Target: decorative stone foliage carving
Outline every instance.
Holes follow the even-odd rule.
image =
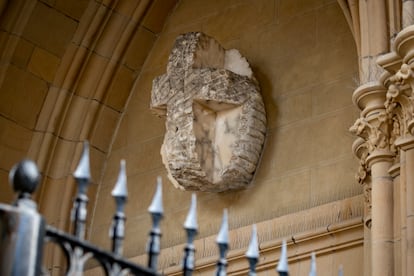
[[[395,39],[390,53],[383,55],[377,60],[379,65],[384,69],[382,76],[375,82],[368,83],[357,88],[353,96],[354,103],[361,109],[361,116],[349,130],[360,137],[355,142],[353,148],[355,153],[360,160],[360,166],[357,175],[358,182],[362,184],[365,198],[365,220],[367,227],[370,219],[371,207],[379,202],[373,202],[371,191],[376,186],[371,183],[376,178],[378,182],[382,175],[388,175],[388,171],[377,171],[377,175],[373,175],[371,180],[373,159],[380,160],[388,159],[389,164],[398,163],[400,159],[400,148],[413,142],[414,110],[414,100],[413,96],[414,82],[414,74],[413,70],[414,62],[414,26],[410,26],[401,31]],[[383,192],[377,190],[377,194]]]
[[[352,146],[354,154],[360,160],[358,170],[356,174],[356,179],[358,183],[362,185],[364,198],[364,219],[365,225],[369,228],[371,228],[371,218],[372,202],[371,191],[372,189],[371,184],[370,173],[370,169],[367,163],[367,158],[369,153],[368,148],[368,143],[362,138],[357,138]]]
[[[360,160],[358,170],[355,177],[358,183],[362,185],[365,181],[368,175],[368,172],[369,168],[368,168],[366,160],[368,156],[368,149],[367,144],[364,139],[360,138],[357,138],[353,144],[353,151],[356,157]]]
[[[368,149],[368,152],[372,152],[375,150],[390,150],[389,119],[384,110],[382,110],[377,112],[377,114],[369,120],[363,117],[359,118],[350,129],[351,133],[352,133],[366,140]]]
[[[167,73],[154,79],[151,100],[151,108],[159,115],[166,116],[166,132],[161,150],[161,154],[170,179],[175,186],[187,190],[196,190],[216,192],[246,187],[251,181],[261,154],[266,131],[266,118],[264,106],[257,82],[253,75],[248,63],[237,50],[226,50],[220,46],[216,40],[202,33],[194,32],[181,35],[177,38],[170,55],[167,67]]]
[[[412,136],[414,133],[413,129],[414,123],[414,100],[413,96],[414,86],[414,74],[413,70],[414,62],[414,58],[412,49],[414,49],[414,25],[406,28],[399,33],[395,39],[391,52],[379,58],[378,63],[386,70],[386,74],[381,78],[387,89],[386,99],[384,104],[388,115],[393,121],[393,135],[396,135],[396,140],[403,137]]]
[[[410,65],[404,63],[398,71],[394,75],[389,78],[389,84],[385,104],[387,115],[393,119],[393,134],[397,137],[412,134],[412,130],[414,123],[413,117],[414,111],[414,101],[413,94],[414,84],[413,71]]]

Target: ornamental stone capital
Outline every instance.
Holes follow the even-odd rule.
[[[395,143],[397,147],[402,149],[405,150],[413,149],[414,147],[414,136],[410,135],[406,135],[408,136],[400,137],[397,139],[396,139]]]
[[[386,88],[382,84],[375,82],[371,82],[360,86],[355,90],[352,96],[353,103],[361,110],[361,117],[368,118],[372,115],[376,116],[377,111],[384,109],[384,103],[386,96]]]
[[[389,125],[389,121],[387,115],[384,110],[381,111],[377,111],[377,113],[370,115],[369,119],[362,117],[359,118],[350,129],[350,132],[364,139],[367,145],[368,151],[370,155],[375,151],[390,151],[390,142]]]
[[[395,137],[392,132],[392,121],[384,105],[387,93],[387,89],[378,83],[368,83],[357,88],[353,95],[353,101],[361,110],[361,114],[349,131],[359,137],[356,141],[357,144],[362,144],[361,140],[365,142],[364,146],[367,150],[367,154],[361,156],[360,158],[364,157],[364,161],[360,159],[368,169],[373,164],[380,161],[384,158],[388,159],[395,155],[395,147],[394,145]]]
[[[388,89],[384,105],[388,115],[393,121],[393,134],[397,137],[409,135],[413,135],[414,117],[413,118],[414,110],[414,100],[413,96],[414,82],[414,73],[412,69],[412,66],[404,63],[398,71],[394,75],[389,78],[388,85]]]
[[[395,146],[401,148],[406,148],[411,142],[414,131],[414,69],[414,26],[408,26],[398,34],[393,44],[392,51],[378,59],[378,63],[388,72],[384,76],[384,83],[387,88],[386,98],[384,104],[388,116],[392,122],[392,134]]]

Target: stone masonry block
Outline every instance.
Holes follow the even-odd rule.
[[[50,83],[52,82],[60,62],[60,59],[54,55],[40,48],[35,48],[30,60],[28,67],[29,71],[30,71],[34,74]]]
[[[0,95],[0,109],[2,114],[29,128],[34,128],[38,114],[40,113],[47,91],[47,83],[28,72],[11,65],[7,70],[3,84],[0,89],[2,92]]]
[[[55,55],[61,57],[74,34],[77,27],[77,22],[54,9],[40,2],[37,2],[32,14],[28,21],[27,26],[24,31],[23,36],[35,44],[49,51]]]

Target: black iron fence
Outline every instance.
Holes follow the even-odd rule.
[[[106,251],[84,240],[88,198],[86,194],[90,178],[88,143],[85,143],[82,156],[74,175],[78,185],[78,189],[71,214],[71,220],[73,224],[73,234],[69,234],[47,225],[44,219],[37,211],[36,203],[30,199],[39,182],[40,175],[35,162],[28,160],[24,160],[12,168],[9,178],[12,185],[18,195],[17,199],[12,205],[0,204],[0,276],[7,275],[19,276],[26,275],[30,276],[47,274],[42,267],[42,257],[45,241],[50,241],[60,246],[63,251],[68,264],[66,275],[82,275],[85,263],[91,258],[96,259],[107,275],[159,275],[157,271],[157,259],[160,252],[160,241],[161,235],[160,222],[163,216],[162,193],[161,178],[158,179],[157,188],[151,204],[148,210],[152,218],[152,228],[150,232],[147,246],[148,262],[146,266],[138,265],[129,261],[122,257],[125,221],[124,209],[127,197],[125,161],[121,161],[121,167],[117,182],[112,192],[116,204],[116,208],[110,231],[110,237],[112,241],[112,251]],[[195,248],[193,242],[198,230],[196,211],[196,197],[193,193],[189,211],[184,226],[187,236],[182,265],[183,276],[190,276],[196,267],[194,258]],[[225,276],[227,264],[226,254],[229,247],[227,213],[224,209],[222,224],[216,240],[219,251],[216,273],[217,276]],[[252,236],[246,255],[249,265],[248,275],[256,275],[256,267],[259,257],[259,251],[256,228],[253,224]],[[281,258],[276,270],[280,275],[288,275],[288,269],[286,249],[286,241],[282,246]],[[309,276],[316,276],[316,261],[313,253]],[[338,275],[343,275],[341,270]]]

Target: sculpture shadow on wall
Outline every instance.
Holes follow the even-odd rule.
[[[270,146],[268,143],[268,133],[269,129],[267,129],[263,146],[262,152],[258,161],[256,170],[254,174],[250,184],[243,189],[235,190],[224,191],[217,194],[218,197],[221,203],[228,206],[232,206],[236,208],[239,205],[243,205],[252,198],[251,194],[255,192],[256,189],[260,189],[265,187],[259,187],[258,178],[260,179],[261,175],[261,169],[264,161],[263,156]],[[260,85],[260,90],[266,110],[266,114],[268,125],[273,125],[277,124],[278,113],[278,109],[276,104],[272,96],[272,83],[265,73],[260,68],[252,66],[252,69],[257,80]]]

